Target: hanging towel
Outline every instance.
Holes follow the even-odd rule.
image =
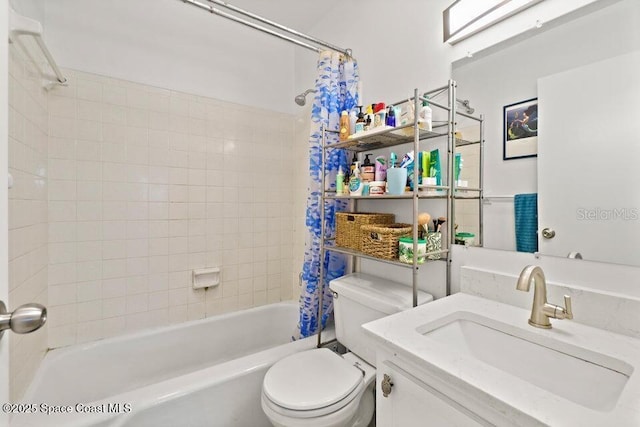
[[[538,226],[537,203],[537,193],[529,194],[518,194],[514,196],[515,224],[516,243],[517,251],[522,252],[534,253],[538,250],[537,231]]]

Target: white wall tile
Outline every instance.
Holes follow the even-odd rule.
[[[240,120],[247,114],[243,106],[199,98],[77,72],[75,90],[49,95],[58,112],[51,114],[49,126],[49,250],[54,252],[50,258],[49,290],[53,298],[53,314],[61,319],[54,321],[49,343],[53,347],[94,340],[142,328],[186,321],[281,300],[292,296],[292,252],[283,224],[291,224],[294,201],[292,175],[276,168],[249,173],[245,167],[247,160],[285,162],[294,145],[293,117],[267,111],[252,110],[253,121]],[[208,291],[191,291],[191,268],[215,266],[223,268],[223,285]],[[286,122],[285,131],[267,130]],[[256,134],[268,136],[253,143]]]
[[[48,248],[48,253],[49,263],[54,264],[73,262],[77,261],[76,260],[76,242],[69,242],[65,243],[49,243]]]
[[[78,302],[84,302],[89,301],[100,300],[102,296],[102,282],[98,280],[83,282],[78,283],[76,293]]]
[[[103,243],[100,239],[95,241],[78,241],[75,246],[76,248],[77,254],[75,258],[78,262],[90,261],[103,260],[102,247]]]

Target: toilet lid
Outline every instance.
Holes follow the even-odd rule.
[[[307,411],[322,408],[335,404],[350,395],[363,381],[363,374],[360,370],[329,349],[323,348],[296,353],[277,362],[268,370],[263,383],[263,392],[272,402],[284,408],[300,411]]]

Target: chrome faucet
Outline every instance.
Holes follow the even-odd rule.
[[[550,329],[552,326],[548,318],[565,319],[573,319],[573,315],[571,301],[571,297],[567,295],[564,296],[565,307],[558,306],[547,302],[546,282],[543,270],[538,266],[529,265],[522,270],[517,282],[516,289],[521,291],[528,292],[530,288],[531,281],[534,280],[534,296],[530,319],[529,318],[528,323],[535,327]]]

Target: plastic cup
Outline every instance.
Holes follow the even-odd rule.
[[[400,195],[404,194],[407,181],[407,168],[391,168],[387,170],[387,185],[388,193],[392,195]]]

